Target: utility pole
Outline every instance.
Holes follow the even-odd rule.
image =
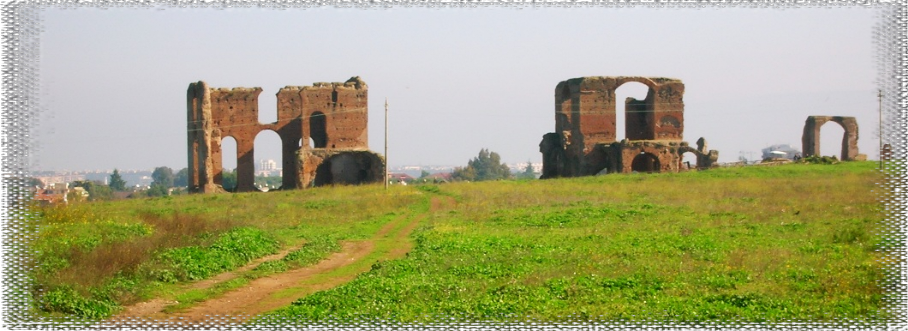
[[[883,170],[883,148],[882,133],[883,135],[882,122],[883,117],[882,108],[882,99],[883,95],[881,89],[878,90],[879,110],[879,155],[880,169]]]
[[[384,181],[385,189],[387,190],[389,186],[389,174],[388,151],[388,101],[386,96],[385,105],[385,118],[384,122],[385,126],[384,132],[385,134],[384,143],[384,154],[385,158],[384,175]]]

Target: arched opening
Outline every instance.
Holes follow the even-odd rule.
[[[681,154],[679,169],[681,171],[697,170],[697,155],[692,152],[685,152]]]
[[[626,138],[629,140],[640,140],[646,126],[645,120],[646,110],[645,100],[650,88],[641,82],[628,82],[619,86],[615,91],[616,115],[615,127],[616,129],[616,142]],[[627,105],[628,98],[636,99],[629,105]]]
[[[313,186],[334,185],[356,185],[374,182],[381,181],[383,177],[382,164],[381,160],[374,154],[370,152],[344,152],[330,157],[320,164],[316,170],[316,176],[313,182]]]
[[[236,182],[237,152],[237,143],[234,137],[227,136],[221,139],[221,168],[219,173],[217,173],[214,179],[215,184],[219,184],[226,190],[231,192],[235,191],[237,180]]]
[[[888,144],[884,144],[880,153],[880,160],[887,161],[885,160],[890,160],[892,156],[892,150],[891,145],[887,143]]]
[[[254,183],[255,187],[262,191],[267,191],[281,188],[283,176],[283,169],[282,142],[280,136],[275,132],[271,130],[263,130],[256,135],[254,142],[255,172]]]
[[[843,156],[843,141],[845,138],[845,129],[838,123],[830,121],[823,124],[820,128],[820,135],[818,152],[820,156],[835,156],[841,160]]]
[[[258,121],[261,123],[273,123],[277,122],[278,118],[277,109],[277,98],[276,94],[266,93],[260,93],[258,97]]]
[[[635,172],[647,172],[645,173],[659,172],[660,168],[660,164],[658,158],[654,155],[650,153],[642,152],[633,159],[632,164],[632,171]]]
[[[309,119],[309,127],[310,139],[312,144],[311,147],[314,148],[325,148],[327,145],[327,138],[326,117],[324,113],[320,112],[314,112]]]

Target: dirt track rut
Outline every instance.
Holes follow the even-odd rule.
[[[288,305],[299,298],[315,292],[332,288],[351,281],[358,275],[369,270],[372,263],[359,263],[353,269],[340,272],[341,276],[325,277],[325,274],[349,267],[366,258],[375,251],[376,242],[380,240],[391,240],[396,244],[378,257],[373,257],[374,261],[401,258],[412,249],[412,242],[406,239],[424,218],[425,214],[408,217],[404,215],[386,224],[370,240],[342,242],[342,250],[334,254],[314,265],[252,280],[247,285],[178,312],[168,313],[163,311],[165,307],[178,303],[172,300],[156,299],[126,307],[120,314],[105,322],[115,324],[137,320],[144,324],[170,323],[217,324],[224,322],[242,322],[256,315]],[[274,255],[259,259],[237,270],[219,275],[207,280],[188,285],[186,289],[205,289],[234,278],[244,271],[250,270],[264,261],[279,259],[297,247],[293,247]],[[452,208],[455,203],[451,198],[432,197],[430,204],[430,211]]]

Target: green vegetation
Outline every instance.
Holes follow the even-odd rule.
[[[536,179],[537,177],[530,160],[528,160],[523,172],[516,175],[517,180],[518,179]]]
[[[100,182],[94,181],[85,180],[81,181],[77,181],[73,182],[72,187],[82,187],[89,195],[88,201],[102,201],[111,200],[113,192],[109,186],[104,185]]]
[[[486,149],[481,149],[478,156],[468,161],[467,167],[458,167],[454,169],[452,176],[455,180],[476,181],[481,181],[505,179],[510,179],[513,177],[508,166],[502,163],[499,155],[495,152],[490,152]]]
[[[109,183],[108,185],[112,191],[126,191],[126,182],[122,178],[117,169],[114,169],[109,179]]]
[[[760,321],[861,319],[885,316],[882,286],[886,281],[875,251],[882,240],[873,234],[881,218],[872,190],[879,178],[871,162],[837,164],[731,168],[676,174],[636,174],[525,182],[459,183],[432,188],[456,198],[458,205],[453,211],[435,213],[415,235],[416,246],[406,259],[382,262],[349,284],[301,298],[291,306],[260,317],[257,322],[285,321],[370,320],[437,321],[445,316],[473,320],[574,320],[659,319],[679,321],[722,320]]]
[[[379,185],[240,194],[194,195],[80,204],[39,209],[40,236],[31,244],[37,256],[33,294],[39,311],[93,318],[107,317],[121,306],[161,295],[177,295],[187,306],[244,284],[250,279],[315,263],[340,248],[340,241],[372,239],[385,225],[398,230],[411,222],[420,224],[412,236],[414,249],[401,258],[350,268],[365,271],[350,283],[303,297],[290,306],[265,315],[251,323],[369,319],[412,321],[439,321],[448,317],[476,320],[616,320],[666,319],[676,321],[725,320],[758,321],[860,319],[887,317],[884,287],[888,284],[878,250],[900,245],[877,235],[882,217],[873,190],[880,179],[875,162],[846,162],[835,164],[792,164],[775,166],[726,168],[675,174],[631,174],[537,181],[506,181],[392,187],[388,193]],[[240,277],[209,290],[177,293],[177,286],[240,267],[252,259],[306,243],[282,259],[263,263]],[[377,243],[375,255],[391,251],[404,241],[394,235]],[[447,201],[443,206],[430,205],[431,198]]]
[[[364,186],[263,193],[200,195],[191,195],[73,204],[67,206],[35,207],[34,215],[39,226],[38,236],[31,244],[36,260],[32,273],[36,283],[31,290],[38,311],[51,316],[73,315],[88,318],[103,318],[117,312],[123,306],[154,297],[176,293],[181,285],[240,267],[253,259],[276,252],[280,248],[306,243],[299,251],[291,253],[285,263],[289,269],[310,264],[338,250],[338,241],[368,238],[397,213],[425,198],[397,189],[388,195],[380,186]],[[233,283],[202,294],[201,300],[241,284]],[[280,270],[257,270],[243,279],[254,279]]]

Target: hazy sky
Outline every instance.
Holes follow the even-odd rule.
[[[463,165],[483,147],[499,153],[506,162],[542,162],[538,147],[543,134],[554,131],[554,88],[559,81],[582,76],[661,76],[681,79],[685,84],[685,140],[693,143],[701,136],[720,153],[720,162],[736,161],[742,151],[755,159],[764,147],[782,142],[799,149],[804,120],[810,115],[856,116],[860,127],[859,149],[873,160],[878,157],[877,67],[872,33],[876,18],[873,9],[682,9],[526,8],[432,9],[402,8],[384,9],[321,9],[293,10],[241,9],[48,9],[43,13],[40,58],[42,117],[36,131],[39,147],[34,153],[35,170],[150,169],[157,166],[186,167],[186,90],[190,82],[203,80],[213,87],[263,87],[259,106],[264,122],[276,119],[275,94],[281,86],[343,81],[358,75],[369,85],[369,145],[373,151],[383,151],[383,104],[386,96],[390,103],[390,165]],[[280,161],[278,136],[269,131],[256,138],[256,158]],[[843,130],[833,123],[822,127],[822,155],[839,155]],[[634,83],[618,89],[618,98],[646,96],[643,85]],[[235,161],[225,160],[225,167],[235,167]]]

